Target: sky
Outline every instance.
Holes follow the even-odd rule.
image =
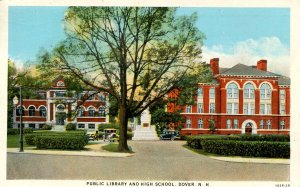
[[[286,8],[188,8],[178,8],[178,15],[190,14],[196,11],[198,18],[196,25],[206,36],[204,43],[202,56],[204,61],[209,62],[210,58],[220,57],[220,67],[231,67],[237,63],[241,63],[251,65],[255,65],[258,60],[263,59],[268,59],[268,70],[285,75],[289,76],[290,53],[290,10]],[[30,61],[34,63],[36,57],[41,48],[50,50],[60,41],[64,39],[63,18],[66,7],[9,7],[9,58],[15,61],[20,68],[25,62]]]

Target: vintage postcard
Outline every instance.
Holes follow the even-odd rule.
[[[299,2],[267,1],[262,3],[258,1],[188,1],[184,3],[179,1],[150,2],[134,1],[11,1],[0,1],[1,31],[1,86],[1,155],[1,186],[57,186],[102,187],[203,187],[226,186],[260,186],[281,187],[300,186],[298,179],[299,155],[299,114],[298,110],[299,54]]]

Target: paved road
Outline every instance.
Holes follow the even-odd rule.
[[[184,142],[178,141],[130,141],[129,144],[136,153],[133,157],[115,158],[76,156],[42,155],[28,154],[19,154],[7,153],[7,179],[87,179],[110,180],[203,180],[211,180],[234,181],[246,180],[267,181],[289,181],[289,165],[277,164],[236,163],[230,162],[218,161],[196,153],[182,147]]]

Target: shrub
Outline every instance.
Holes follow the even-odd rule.
[[[45,124],[44,126],[43,124],[42,130],[51,130],[51,126],[47,124]]]
[[[86,136],[77,136],[71,135],[73,136],[36,136],[36,145],[38,149],[53,149],[72,150],[82,150],[87,143],[86,138]]]
[[[69,131],[76,130],[76,125],[73,123],[68,123],[66,126],[66,131]]]
[[[30,145],[34,146],[35,145],[36,135],[34,134],[28,134],[26,135],[25,136],[25,141],[27,145]]]
[[[219,155],[239,156],[246,156],[261,157],[284,158],[289,158],[290,156],[290,144],[287,142],[270,142],[246,141],[226,140],[203,140],[202,139],[201,144],[203,148],[203,151],[210,153],[221,154]]]
[[[202,149],[201,141],[202,142],[204,140],[217,140],[226,139],[227,137],[228,136],[214,135],[200,135],[194,136],[190,135],[192,136],[187,136],[187,145],[192,148],[197,149]]]
[[[19,129],[16,129],[10,128],[8,129],[7,130],[7,135],[15,135],[19,134]],[[23,133],[26,134],[33,133],[33,129],[29,128],[23,128]]]
[[[132,139],[133,135],[133,133],[129,131],[127,131],[127,139],[130,140]]]
[[[290,140],[290,136],[288,135],[277,134],[261,135],[262,134],[256,135],[251,135],[244,134],[240,135],[236,135],[241,137],[241,140],[246,141],[271,141],[275,142],[273,141],[282,142],[289,142]]]
[[[119,124],[113,123],[109,124],[99,124],[98,127],[98,131],[104,131],[104,129],[109,128],[119,129]]]

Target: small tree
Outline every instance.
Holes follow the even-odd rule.
[[[210,119],[209,122],[209,129],[211,133],[215,133],[216,132],[215,121],[212,119]]]

